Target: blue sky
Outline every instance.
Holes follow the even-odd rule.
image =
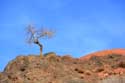
[[[17,56],[22,54],[26,55],[31,54],[39,54],[39,49],[40,48],[35,45],[27,45],[25,41],[26,36],[25,29],[28,24],[33,23],[34,25],[35,26],[39,28],[43,26],[51,28],[56,31],[55,36],[51,39],[41,40],[41,41],[44,46],[44,53],[52,51],[57,53],[59,55],[71,54],[74,57],[80,57],[86,54],[97,51],[106,49],[119,48],[125,48],[125,37],[124,39],[125,33],[125,1],[123,0],[0,0],[0,61],[1,59],[0,66],[0,71],[2,71],[7,63],[11,60],[15,58]]]

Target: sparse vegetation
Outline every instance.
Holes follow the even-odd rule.
[[[68,55],[62,56],[57,56],[56,53],[52,52],[51,52],[44,54],[44,56],[42,59],[37,56],[33,55],[25,56],[19,56],[8,64],[4,71],[1,73],[0,74],[0,83],[125,83],[125,56],[123,55],[118,55],[114,54],[102,56],[93,56],[88,59],[86,59],[82,60],[78,58],[74,58]]]
[[[49,53],[45,53],[44,56],[47,56],[45,57],[52,55],[56,55],[56,53],[52,52],[47,52]]]
[[[42,28],[37,30],[34,26],[30,25],[27,27],[28,38],[27,36],[27,41],[29,44],[32,43],[37,44],[40,48],[40,54],[41,58],[43,54],[42,55],[43,46],[40,42],[39,39],[42,38],[51,38],[53,36],[54,32],[53,31],[46,28]]]

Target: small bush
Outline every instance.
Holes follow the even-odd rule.
[[[56,53],[52,52],[48,52],[50,53],[45,53],[44,55],[45,57],[51,55],[56,55]]]
[[[102,63],[102,59],[101,61],[100,57],[96,56],[92,56],[90,59],[92,62],[93,63],[97,66],[102,66],[103,64]]]

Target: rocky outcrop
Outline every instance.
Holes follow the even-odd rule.
[[[54,53],[46,53],[44,57],[40,58],[40,57],[36,55],[21,56],[15,57],[17,58],[9,62],[4,71],[0,73],[0,83],[111,83],[106,81],[111,81],[112,79],[117,78],[123,81],[124,81],[124,82],[118,82],[121,83],[125,83],[125,82],[123,79],[124,79],[125,75],[125,56],[118,54],[111,54],[103,56],[92,56],[88,59],[71,58],[73,57],[67,55],[65,56],[58,56]],[[115,83],[114,81],[113,83]]]

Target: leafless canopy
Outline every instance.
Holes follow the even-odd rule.
[[[27,34],[28,32],[27,38],[27,42],[30,43],[34,43],[34,42],[39,40],[37,39],[44,38],[49,38],[53,37],[54,33],[55,32],[49,29],[45,28],[36,29],[34,26],[30,25],[27,27]]]

